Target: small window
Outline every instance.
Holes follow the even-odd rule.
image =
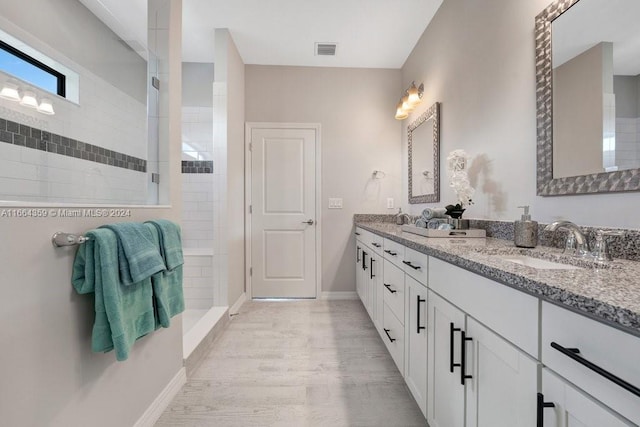
[[[10,45],[0,40],[0,69],[8,74],[12,75],[39,88],[66,98],[66,79],[65,75]]]

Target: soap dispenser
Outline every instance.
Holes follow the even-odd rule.
[[[519,247],[531,248],[536,247],[538,240],[538,224],[536,221],[532,221],[529,212],[529,206],[518,206],[518,208],[523,208],[524,210],[520,220],[516,220],[514,224],[514,244]]]

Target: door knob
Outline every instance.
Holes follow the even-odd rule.
[[[310,219],[306,221],[301,222],[304,224],[312,225],[314,224],[314,220]]]

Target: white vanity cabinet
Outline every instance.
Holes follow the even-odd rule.
[[[382,277],[382,257],[374,248],[371,244],[373,233],[357,228],[356,229],[356,291],[372,320],[376,323],[376,291]]]
[[[428,326],[428,421],[431,426],[452,427],[460,426],[477,427],[515,427],[536,426],[536,410],[539,363],[504,337],[497,334],[479,322],[484,321],[502,323],[488,315],[488,311],[499,311],[504,322],[515,321],[520,317],[518,323],[523,333],[530,334],[533,341],[531,351],[537,354],[538,302],[532,297],[521,299],[519,293],[439,260],[431,258],[429,267]],[[499,329],[515,335],[511,338],[529,345],[529,339],[518,339],[516,331],[501,324]],[[432,290],[432,286],[446,295],[447,299]],[[480,314],[477,320],[471,314]]]
[[[409,276],[405,276],[405,333],[406,337],[404,370],[406,383],[413,396],[426,418],[427,411],[427,313],[427,287]]]
[[[394,361],[403,375],[408,387],[431,427],[611,427],[640,425],[640,339],[636,336],[492,280],[435,257],[426,255],[392,240],[384,239],[381,249],[371,244],[380,240],[364,229],[363,239],[357,240],[356,259],[358,291]]]
[[[547,427],[622,427],[637,425],[624,419],[601,404],[546,368],[542,368],[542,392],[539,396],[540,402],[540,415],[543,421],[540,425]]]
[[[634,393],[640,393],[640,364],[637,359],[640,355],[640,339],[629,334],[547,302],[542,302],[542,343],[541,360],[544,365],[580,389],[634,423],[629,425],[640,425],[640,395]],[[564,410],[571,410],[577,418],[580,406],[573,406],[568,409]],[[545,401],[556,403],[555,398],[545,393]],[[592,412],[585,407],[585,413],[582,418],[588,419],[587,414]],[[543,389],[547,387],[543,377]],[[589,426],[598,424],[584,423]]]

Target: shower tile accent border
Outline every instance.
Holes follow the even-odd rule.
[[[181,166],[182,173],[193,174],[213,174],[213,161],[182,161]]]
[[[0,142],[6,143],[75,158],[103,164],[139,172],[147,172],[147,164],[146,160],[69,138],[40,129],[0,118]]]
[[[640,261],[640,229],[623,229],[607,227],[597,227],[579,226],[587,238],[591,247],[593,247],[598,230],[613,231],[622,231],[625,235],[608,237],[607,242],[611,256],[615,259],[625,259],[633,261]],[[477,219],[469,219],[470,228],[485,229],[487,237],[514,241],[514,221],[508,221]],[[538,229],[538,245],[559,248],[563,248],[568,231],[547,232],[543,230],[548,224],[539,222]],[[393,222],[394,215],[378,214],[354,214],[354,223],[367,222],[375,222],[386,223]]]

